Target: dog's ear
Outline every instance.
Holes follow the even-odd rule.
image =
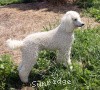
[[[73,22],[70,14],[68,13],[67,13],[62,17],[61,21],[61,25],[62,24],[64,28],[65,26],[65,28],[70,26],[70,24],[72,28],[73,26],[72,22],[73,24]]]
[[[66,22],[71,20],[70,14],[67,14],[67,13],[61,18],[61,22]]]

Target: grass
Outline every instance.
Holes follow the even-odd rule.
[[[71,72],[68,66],[66,69],[61,65],[59,65],[55,63],[56,55],[56,50],[55,52],[46,50],[42,51],[39,55],[39,59],[38,59],[37,63],[32,70],[32,71],[29,78],[29,86],[37,88],[40,90],[100,90],[100,32],[99,28],[94,28],[96,29],[81,30],[77,30],[75,31],[75,35],[76,39],[73,45],[72,50],[71,58],[73,63],[73,67],[74,67],[72,71]],[[18,88],[16,89],[23,87],[23,85],[20,80],[18,74],[16,67],[11,61],[11,56],[8,55],[4,55],[0,57],[0,90],[10,90],[13,88]],[[37,85],[39,87],[34,87]]]
[[[27,3],[32,2],[36,2],[38,0],[0,0],[0,5],[6,5],[10,4],[23,3]]]
[[[98,0],[77,0],[77,4],[81,9],[82,7],[83,11],[85,11],[90,15],[88,16],[94,17],[97,22],[100,22],[100,1]]]
[[[15,3],[21,3],[23,1],[21,0],[0,0],[0,5],[5,5]]]
[[[93,6],[87,9],[87,11],[90,15],[90,16],[94,17],[96,21],[100,22],[100,4],[99,0],[97,0],[93,2]]]

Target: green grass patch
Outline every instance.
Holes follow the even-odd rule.
[[[37,83],[38,89],[41,90],[100,90],[100,32],[99,28],[95,28],[97,29],[80,30],[76,30],[75,33],[75,38],[76,38],[72,48],[72,52],[71,57],[73,64],[73,69],[71,72],[68,66],[66,69],[61,65],[56,64],[55,62],[56,56],[56,52],[45,50],[41,52],[40,52],[38,61],[37,62],[37,63],[32,70],[32,71],[29,78],[29,86],[33,86],[32,87],[36,86],[36,82]],[[16,89],[23,87],[23,85],[20,80],[18,74],[17,70],[16,65],[13,64],[11,60],[11,56],[7,55],[4,55],[0,57],[0,90],[10,90],[13,88],[18,88]]]
[[[0,5],[6,5],[11,4],[24,3],[36,2],[38,0],[0,0]]]
[[[92,7],[88,8],[87,11],[88,12],[91,14],[89,15],[93,17],[97,20],[96,21],[100,22],[100,1],[98,0],[94,0],[93,3]]]
[[[13,64],[11,60],[11,56],[9,55],[4,55],[0,56],[0,90],[10,90],[14,85],[14,88],[17,84],[17,80],[19,82],[20,81],[17,70],[17,66]],[[20,85],[20,84],[19,83],[19,85]]]
[[[96,21],[100,22],[100,0],[76,0],[76,4],[81,8],[84,8],[82,9],[86,11],[86,13],[87,13],[92,17],[94,17]]]
[[[100,5],[99,8],[96,8],[92,7],[87,10],[88,13],[89,11],[90,15],[90,16],[94,17],[97,22],[100,22]]]
[[[6,5],[14,3],[22,3],[22,0],[0,0],[0,5]]]

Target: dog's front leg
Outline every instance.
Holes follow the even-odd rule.
[[[65,54],[64,59],[65,57],[64,61],[64,63],[65,61],[64,66],[66,66],[66,62],[69,66],[71,71],[73,67],[72,64],[70,57],[71,51],[71,46],[68,50],[67,48]]]
[[[66,68],[68,64],[70,67],[70,69],[72,69],[72,65],[70,57],[71,48],[69,48],[69,50],[64,48],[63,50],[59,50],[57,54],[57,61],[56,59],[57,63],[60,63],[63,64]]]

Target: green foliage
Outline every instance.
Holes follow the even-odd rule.
[[[95,18],[96,20],[96,21],[100,22],[100,0],[76,0],[76,2],[75,3],[81,8],[85,9],[90,15],[91,16]]]
[[[11,85],[16,85],[16,83],[15,83],[18,79],[18,75],[16,67],[12,62],[11,60],[11,56],[7,55],[3,55],[1,56],[0,57],[0,90],[8,90],[9,87],[11,87]]]
[[[55,5],[59,4],[63,4],[67,2],[68,1],[62,0],[44,0]]]
[[[98,8],[99,9],[92,7],[88,9],[88,11],[92,17],[93,17],[97,20],[96,21],[100,22],[100,7]]]
[[[77,58],[77,60],[84,60],[89,61],[87,60],[91,61],[89,60],[93,61],[90,59],[100,60],[99,54],[100,56],[100,50],[99,52],[100,48],[100,45],[99,47],[100,43],[99,41],[100,37],[100,32],[99,28],[95,29],[96,30],[92,29],[84,30],[80,31],[80,30],[74,34],[77,34],[75,35],[76,37],[76,38],[75,42],[73,46],[73,50],[72,53],[73,51],[72,55],[74,59]],[[79,57],[76,57],[77,56]]]
[[[11,4],[14,3],[12,4],[17,3],[25,3],[36,2],[38,0],[0,0],[0,5],[6,5]]]
[[[31,86],[37,85],[32,82],[34,81],[38,81],[37,86],[38,86],[39,90],[99,90],[100,88],[100,41],[99,43],[100,37],[100,32],[99,28],[95,28],[97,29],[79,30],[78,29],[75,33],[75,37],[76,39],[74,43],[72,48],[72,52],[71,56],[73,65],[73,70],[70,70],[69,67],[65,68],[61,65],[56,64],[55,61],[56,57],[56,53],[55,51],[51,51],[45,50],[40,52],[39,57],[37,63],[32,70],[32,71],[29,78],[30,83],[30,87]],[[11,88],[18,88],[23,87],[23,86],[18,76],[17,70],[15,65],[11,62],[11,57],[8,55],[4,55],[0,57],[0,90],[11,90]]]
[[[90,15],[96,19],[96,21],[100,22],[100,1],[99,0],[95,0],[93,1],[93,5],[90,9],[89,7],[87,11],[90,13]]]
[[[26,3],[35,2],[38,0],[22,0],[22,2]]]
[[[0,0],[0,5],[7,5],[13,3],[21,3],[23,1],[19,0]]]
[[[84,8],[88,8],[93,6],[94,5],[94,1],[96,0],[76,0],[76,2],[75,2],[79,7]]]
[[[40,83],[37,85],[39,86],[39,90],[99,90],[100,88],[100,77],[99,73],[100,69],[100,44],[99,39],[100,41],[100,35],[99,37],[100,31],[98,27],[97,29],[85,30],[79,30],[75,32],[76,36],[76,39],[72,49],[72,55],[73,67],[74,67],[72,71],[71,72],[67,66],[67,69],[64,69],[62,65],[58,65],[54,63],[50,63],[49,61],[49,66],[51,65],[51,66],[48,71],[48,75],[45,75],[43,80],[38,82]],[[47,53],[48,55],[48,52],[44,52]]]

